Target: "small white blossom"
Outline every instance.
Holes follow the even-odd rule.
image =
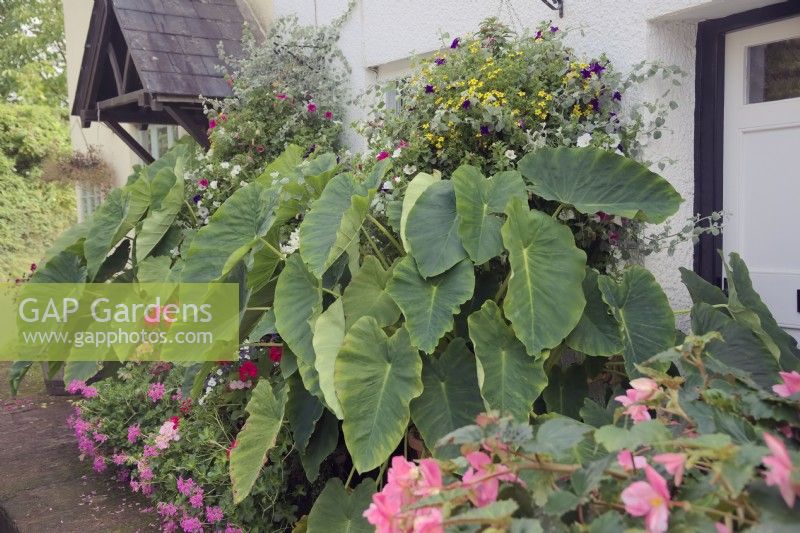
[[[213,377],[208,380],[208,386],[211,387],[215,387],[217,384],[217,382],[215,378]]]
[[[279,172],[275,171],[270,174],[270,175],[272,178],[276,178],[280,176]]]
[[[393,158],[398,158],[400,157],[402,152],[401,148],[396,148],[398,149],[395,149],[392,155]]]
[[[210,182],[209,187],[212,189],[216,190],[218,187],[218,181],[216,180],[214,180]]]
[[[220,167],[224,169],[226,169],[230,168],[230,163],[226,161],[221,163],[220,162]]]
[[[585,133],[579,137],[578,138],[576,142],[577,146],[580,147],[588,147],[592,141],[592,137],[590,133]]]
[[[213,201],[212,204],[212,206],[216,208],[220,207],[221,203],[218,201]]]
[[[384,182],[381,188],[382,188],[382,190],[390,191],[394,189],[394,187],[391,181],[387,181],[385,182]]]
[[[236,177],[240,174],[242,170],[241,166],[237,164],[236,166],[235,164],[231,170],[231,176],[235,178]]]
[[[517,156],[514,150],[510,150],[510,149],[505,152],[505,157],[508,159],[513,161],[514,160],[518,157]]]
[[[176,246],[170,250],[170,255],[174,258],[179,256],[180,254],[179,248]]]
[[[209,212],[208,208],[204,206],[200,206],[198,209],[198,214],[201,218],[205,218],[208,216]]]
[[[406,165],[403,170],[403,172],[407,175],[412,175],[417,172],[417,167],[413,165]]]
[[[280,245],[280,251],[284,254],[288,255],[296,251],[299,247],[299,229],[295,229],[290,235],[287,243]]]
[[[239,185],[241,186],[239,187],[245,187],[249,184],[246,181],[242,180]]]

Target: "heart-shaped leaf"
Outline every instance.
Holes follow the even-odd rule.
[[[319,376],[319,385],[326,403],[339,419],[343,418],[342,409],[335,392],[334,377],[335,362],[345,337],[345,318],[341,299],[336,299],[317,319],[314,326],[313,341],[313,346],[315,353],[315,367]]]
[[[421,370],[422,364],[418,351],[412,347],[407,330],[402,328],[389,338],[372,317],[363,317],[353,325],[346,335],[335,364],[335,389],[344,414],[343,430],[346,444],[357,470],[362,473],[378,467],[386,460],[402,439],[410,418],[409,403],[422,392]]]
[[[606,275],[598,277],[598,285],[605,301],[610,307],[621,329],[624,346],[623,354],[628,375],[635,378],[639,373],[634,366],[642,363],[651,357],[666,350],[675,344],[675,319],[666,295],[651,273],[643,267],[635,266],[626,270],[620,283],[616,283]]]
[[[503,241],[509,253],[509,261],[512,271],[504,304],[504,310],[518,337],[524,344],[529,354],[538,357],[542,350],[555,347],[574,329],[581,317],[585,304],[582,283],[585,276],[586,254],[575,246],[573,235],[569,228],[560,224],[545,214],[528,208],[526,203],[514,198],[507,207],[508,218],[502,228]]]
[[[468,165],[463,165],[454,172],[451,179],[455,189],[457,211],[459,216],[459,233],[464,247],[474,264],[480,265],[499,255],[503,249],[501,232],[502,220],[497,214],[502,214],[511,198],[519,198],[526,202],[527,195],[522,177],[518,172],[502,172],[489,179],[485,178],[478,168]]]
[[[424,389],[421,396],[412,401],[411,408],[412,420],[420,432],[427,446],[438,457],[452,458],[458,455],[458,450],[451,447],[434,448],[437,442],[447,434],[460,428],[474,423],[476,416],[485,410],[478,382],[475,358],[466,345],[464,339],[456,338],[448,346],[442,355],[437,358],[427,356],[423,361],[422,378]]]
[[[295,448],[302,454],[306,450],[317,422],[323,414],[324,407],[318,399],[307,391],[299,375],[294,373],[287,381],[288,389],[287,403],[285,407],[286,417],[291,427]]]
[[[547,385],[547,376],[543,368],[544,358],[536,359],[528,355],[523,344],[519,341],[505,321],[499,308],[494,301],[488,300],[480,310],[470,315],[468,320],[470,337],[474,345],[478,363],[478,375],[481,393],[489,409],[495,409],[511,415],[520,420],[527,420],[534,402]]]
[[[314,203],[299,228],[300,240],[300,253],[309,266],[309,270],[319,277],[357,240],[371,201],[371,196],[362,184],[349,174],[341,174],[330,180],[321,195]]]
[[[369,507],[375,488],[374,482],[369,478],[365,480],[350,494],[337,477],[329,480],[314,504],[308,518],[307,533],[326,533],[330,532],[343,533],[372,533],[374,529],[363,516],[363,512]]]
[[[682,199],[670,183],[638,162],[606,150],[591,148],[577,148],[560,147],[556,148],[541,148],[520,159],[519,168],[529,185],[530,191],[543,198],[574,206],[579,211],[586,214],[601,212],[654,223],[661,223],[677,212]]]
[[[234,505],[238,504],[248,496],[266,460],[267,453],[275,444],[283,419],[286,402],[286,391],[282,390],[275,394],[268,380],[263,379],[258,382],[245,409],[249,415],[244,426],[237,436],[237,446],[231,450],[230,463],[230,472]]]
[[[339,436],[339,425],[338,420],[334,414],[327,410],[325,410],[315,426],[314,431],[304,452],[300,454],[301,463],[308,479],[311,483],[315,482],[319,475],[319,469],[321,464],[337,447]]]
[[[177,178],[171,169],[162,169],[156,178],[163,176],[172,178],[172,184],[166,193],[162,197],[155,199],[147,216],[143,221],[141,229],[137,232],[136,241],[136,255],[137,261],[142,261],[153,251],[173,224],[184,204],[184,180]]]
[[[403,246],[406,251],[410,251],[410,246],[406,234],[406,228],[409,215],[412,209],[423,192],[432,184],[440,180],[440,174],[430,174],[420,173],[409,182],[403,199],[400,220],[400,233]]]
[[[454,316],[460,308],[473,294],[475,278],[472,264],[467,260],[462,261],[446,272],[438,276],[426,279],[418,272],[414,259],[410,256],[405,256],[394,268],[391,279],[387,286],[387,291],[403,312],[411,339],[413,345],[427,353],[433,352],[442,336],[453,328]]]
[[[400,310],[386,290],[386,286],[392,275],[390,271],[384,270],[378,260],[373,256],[366,256],[360,268],[344,291],[342,299],[344,306],[344,312],[348,325],[351,325],[363,316],[373,316],[382,327],[393,324],[399,319]]]
[[[254,183],[238,190],[219,207],[212,217],[208,225],[199,230],[192,241],[187,254],[186,263],[182,272],[182,281],[195,283],[214,281],[226,275],[256,244],[259,240],[266,236],[275,221],[278,202],[278,191]]]
[[[611,313],[610,309],[603,299],[598,286],[598,273],[593,269],[587,269],[583,284],[583,289],[586,300],[586,305],[580,320],[575,328],[566,339],[566,345],[575,350],[593,356],[611,356],[622,352],[623,346],[619,325]]]
[[[456,199],[452,180],[436,181],[425,189],[411,209],[406,222],[405,235],[412,255],[416,261],[419,272],[426,278],[438,275],[446,271],[467,257],[458,232],[459,220],[456,208]]]

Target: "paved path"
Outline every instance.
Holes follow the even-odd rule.
[[[65,422],[71,408],[66,397],[30,396],[15,400],[0,400],[0,533],[126,533],[158,531],[154,513],[141,511],[148,506],[148,502],[123,489],[107,476],[93,473],[90,464],[79,462],[75,440]]]

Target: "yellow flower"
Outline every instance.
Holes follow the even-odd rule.
[[[519,91],[517,96],[524,97],[526,96],[526,92],[524,91]]]

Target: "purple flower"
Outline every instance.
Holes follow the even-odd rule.
[[[590,65],[591,70],[594,73],[599,77],[603,71],[607,70],[604,66],[597,62],[595,62]]]
[[[442,57],[437,57],[435,60],[435,64],[440,66],[445,64],[446,63],[446,59]]]
[[[221,508],[217,506],[213,507],[206,507],[205,514],[206,512],[206,518],[208,522],[213,523],[219,522],[223,520],[223,512]]]
[[[535,34],[535,39],[538,40],[538,39],[542,39],[543,35],[542,36],[542,31],[537,31],[536,36]]]
[[[455,49],[459,48],[460,42],[460,38],[455,38],[452,42],[450,46],[451,49]]]
[[[136,442],[136,441],[141,434],[140,426],[137,424],[128,427],[127,434],[127,438],[128,442],[132,443]]]
[[[480,131],[481,135],[488,135],[490,134],[490,130],[488,125],[483,125],[480,127]]]
[[[163,517],[175,516],[177,513],[177,508],[174,503],[168,502],[170,503],[160,502],[156,505],[157,509],[157,513]]]
[[[146,444],[144,446],[143,453],[143,457],[147,458],[152,457],[157,457],[159,454],[159,450],[153,446]]]
[[[426,94],[430,94],[435,93],[435,87],[432,85],[426,85],[425,88],[425,92]]]
[[[193,203],[197,204],[198,203],[202,200],[202,196],[200,195],[195,195],[193,198]]]
[[[195,508],[203,508],[203,503],[204,493],[202,489],[198,489],[195,493],[190,496],[189,501],[190,505]]]
[[[619,91],[615,91],[612,97],[614,100],[621,101],[622,97],[621,93]]]
[[[469,99],[467,99],[462,103],[461,107],[466,110],[470,108],[471,106],[471,100]]]
[[[148,389],[147,395],[149,399],[155,403],[161,400],[165,393],[165,387],[163,383],[157,382],[151,384]]]
[[[103,472],[106,468],[106,464],[105,459],[101,456],[97,455],[94,459],[93,463],[93,467],[94,471],[99,473]]]
[[[590,104],[595,112],[599,112],[600,110],[600,104],[598,99],[597,98],[593,98],[590,102]]]
[[[187,533],[197,533],[202,531],[202,522],[196,517],[192,517],[186,516],[181,519],[180,524],[182,529]]]
[[[182,495],[187,496],[191,493],[195,486],[194,481],[190,478],[184,480],[182,476],[177,479],[177,489]]]
[[[555,33],[559,31],[559,28],[556,26],[551,26],[550,28],[550,32],[553,33]]]
[[[619,235],[617,232],[613,231],[608,233],[608,239],[611,245],[617,245],[619,242]]]

